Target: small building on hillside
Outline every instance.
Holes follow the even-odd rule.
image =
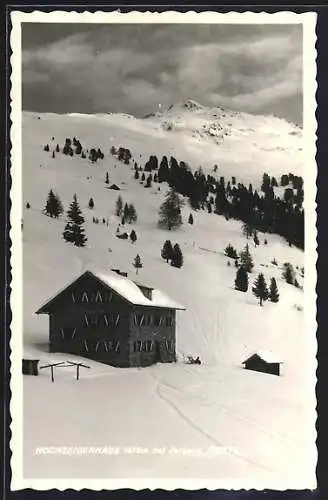
[[[176,360],[176,311],[186,309],[160,291],[129,279],[116,269],[105,273],[86,271],[41,307],[35,314],[49,314],[49,351],[75,354],[118,367],[146,366],[159,362],[168,363]]]
[[[258,351],[252,355],[242,363],[245,369],[266,373],[275,375],[280,376],[280,366],[282,362],[279,358],[270,351]]]
[[[31,375],[38,376],[38,368],[39,360],[31,359],[23,359],[22,362],[22,373],[25,375]]]

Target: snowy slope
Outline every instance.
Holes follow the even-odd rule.
[[[24,354],[44,361],[68,359],[66,354],[47,354],[48,318],[34,314],[44,301],[85,270],[94,266],[107,270],[115,266],[135,277],[132,261],[138,252],[144,264],[138,279],[159,289],[187,309],[177,313],[177,343],[179,362],[173,366],[158,365],[144,369],[118,369],[87,361],[92,368],[81,375],[78,383],[69,369],[57,370],[54,385],[44,369],[39,377],[24,377],[24,477],[63,478],[197,478],[222,480],[229,478],[244,481],[256,478],[267,487],[312,487],[315,455],[313,409],[307,406],[308,396],[313,397],[313,388],[310,384],[312,353],[310,349],[313,333],[304,330],[304,292],[281,281],[282,264],[287,261],[300,268],[304,265],[303,251],[290,247],[277,235],[259,235],[262,245],[250,249],[256,262],[251,283],[259,271],[268,279],[276,277],[280,293],[279,304],[266,303],[261,309],[250,291],[246,294],[234,290],[235,267],[228,267],[223,251],[229,242],[240,251],[246,244],[239,222],[203,212],[194,212],[194,225],[187,224],[189,206],[183,208],[184,226],[174,233],[157,229],[157,213],[166,191],[165,184],[147,190],[134,179],[132,169],[109,154],[111,145],[129,147],[135,160],[142,166],[151,154],[173,156],[210,171],[216,162],[220,167],[217,175],[234,176],[242,182],[251,182],[258,188],[264,172],[278,176],[289,171],[302,175],[302,132],[294,126],[276,118],[254,116],[179,104],[161,114],[142,119],[121,115],[85,116],[23,113],[23,207],[29,201],[31,209],[23,208],[24,322]],[[61,236],[65,221],[50,219],[41,213],[50,187],[57,191],[66,209],[75,192],[86,220],[87,248],[78,249],[64,242]],[[139,221],[134,225],[138,238],[135,244],[114,237],[118,222],[113,209],[119,192],[105,189],[104,178],[108,170],[111,183],[119,184],[124,202],[135,203]],[[271,350],[283,361],[281,378],[245,371],[240,366],[246,357],[258,349]],[[106,156],[95,165],[78,157],[69,158],[58,152],[53,160],[51,153],[55,145],[75,135],[85,148],[100,147]],[[73,456],[35,455],[36,446],[120,446],[120,454]],[[161,259],[160,250],[166,238],[181,245],[185,265],[180,269],[172,268]],[[201,127],[213,121],[230,131],[219,143]],[[199,355],[205,364],[196,367],[184,364],[182,359],[185,354]],[[207,456],[200,458],[181,452],[187,448],[200,449]],[[92,224],[93,216],[109,220],[109,226]],[[127,453],[124,447],[141,446],[148,451]],[[163,124],[169,120],[183,125],[167,131]],[[87,208],[89,197],[95,200],[94,210]],[[152,453],[153,447],[162,447],[163,453]],[[44,143],[50,144],[50,153],[43,151]],[[279,266],[270,264],[274,257]]]

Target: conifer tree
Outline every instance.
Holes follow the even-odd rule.
[[[60,148],[58,143],[56,146],[56,151],[57,153],[60,152]]]
[[[265,301],[269,298],[269,294],[264,276],[261,272],[257,278],[252,289],[253,294],[258,298],[259,298],[259,303],[261,307],[263,303],[263,301]]]
[[[129,222],[129,206],[126,202],[123,209],[123,216],[125,220],[125,221]]]
[[[141,178],[142,181],[145,181],[145,174],[143,171]]]
[[[258,236],[256,230],[254,233],[253,239],[255,246],[258,246],[260,244]]]
[[[139,178],[139,174],[138,170],[135,170],[134,179],[138,180]]]
[[[161,251],[161,255],[163,259],[165,259],[167,263],[172,258],[173,250],[172,244],[170,240],[166,240]]]
[[[249,251],[249,247],[247,243],[244,249],[240,254],[240,264],[247,272],[251,273],[254,266],[252,257]]]
[[[79,155],[82,153],[82,146],[80,142],[81,141],[77,141],[76,143],[76,147],[75,152],[78,156]]]
[[[248,223],[244,223],[242,227],[243,233],[246,237],[247,239],[253,235],[254,230]]]
[[[146,188],[150,188],[152,184],[152,178],[151,173],[147,178],[146,184],[145,186]]]
[[[133,262],[133,266],[134,266],[136,270],[136,274],[140,273],[139,272],[139,268],[140,270],[143,266],[143,265],[141,261],[141,259],[139,255],[140,254],[137,254]]]
[[[105,183],[108,184],[109,184],[109,174],[110,173],[106,172]]]
[[[49,148],[50,149],[48,144],[47,143],[44,147],[44,151],[49,152]]]
[[[26,209],[29,209],[30,208],[30,204],[28,201],[26,204]]]
[[[166,156],[163,156],[162,161],[161,159],[160,166],[158,172],[158,178],[159,182],[169,181],[169,170],[168,161]]]
[[[58,196],[55,195],[51,189],[49,192],[45,207],[44,212],[51,217],[55,217],[56,218],[63,213],[63,207],[61,202]]]
[[[135,230],[132,230],[130,234],[130,239],[132,243],[135,243],[137,239],[137,236]]]
[[[178,268],[181,268],[183,264],[183,255],[180,246],[176,243],[173,248],[173,250],[171,260],[171,265]]]
[[[171,188],[166,195],[165,200],[162,204],[159,211],[159,226],[165,228],[169,230],[180,227],[182,225],[182,221],[181,212],[182,202],[178,194]]]
[[[284,266],[283,277],[288,284],[294,284],[295,276],[295,272],[293,266],[289,263],[285,263]]]
[[[128,223],[133,223],[137,221],[137,213],[135,208],[133,204],[129,204],[127,207],[127,209],[124,208],[124,216]]]
[[[270,301],[276,303],[279,301],[279,294],[278,289],[275,278],[273,277],[272,277],[270,282],[269,297]]]
[[[121,216],[123,207],[123,201],[121,196],[119,195],[116,202],[115,214],[118,216]]]
[[[84,218],[78,204],[76,194],[75,194],[72,202],[67,213],[68,222],[67,223],[64,230],[63,236],[66,241],[72,243],[78,247],[84,247],[87,239],[84,233],[84,228],[81,226],[84,222]]]
[[[246,292],[247,292],[248,288],[248,274],[246,270],[242,267],[238,267],[236,274],[235,283],[235,289],[239,291]]]
[[[238,257],[237,252],[233,246],[229,243],[225,249],[225,255],[236,260]]]
[[[89,200],[88,207],[91,209],[95,208],[94,207],[94,202],[93,198],[90,198]]]
[[[55,151],[53,151],[52,153],[52,157],[54,160],[55,156]]]
[[[188,219],[188,223],[192,225],[193,225],[193,216],[191,212]]]

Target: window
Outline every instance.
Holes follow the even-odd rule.
[[[173,318],[171,317],[166,317],[166,325],[167,327],[171,327],[173,324]]]
[[[82,295],[82,297],[81,301],[84,302],[89,302],[89,300],[87,292],[84,291]]]
[[[145,343],[145,351],[148,352],[152,351],[153,347],[153,341],[149,340],[148,339]]]
[[[135,324],[140,327],[143,325],[145,317],[143,316],[145,315],[136,314],[135,317]]]
[[[95,301],[96,302],[103,302],[102,296],[100,291],[98,290],[96,294]]]
[[[154,325],[156,326],[160,326],[162,323],[162,317],[157,315],[155,315],[154,318]]]
[[[135,341],[134,344],[134,352],[141,352],[142,350],[142,343],[143,345],[142,341]]]
[[[174,344],[172,340],[165,340],[165,346],[168,352],[172,352],[174,347]]]

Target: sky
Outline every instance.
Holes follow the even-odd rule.
[[[22,87],[23,109],[31,111],[65,113],[98,113],[119,112],[142,116],[158,110],[159,103],[164,107],[188,99],[194,99],[204,105],[217,106],[258,114],[273,114],[298,124],[302,124],[302,25],[270,25],[184,24],[180,25],[128,24],[62,24],[22,23]]]

